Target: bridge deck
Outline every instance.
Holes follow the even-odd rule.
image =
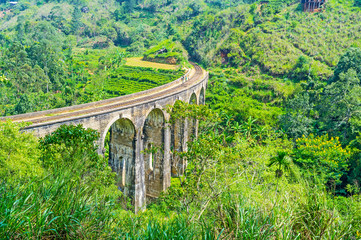
[[[0,122],[9,119],[15,122],[31,122],[33,126],[48,124],[54,122],[60,122],[68,120],[70,118],[83,117],[89,115],[93,115],[105,113],[126,107],[141,104],[170,95],[191,87],[203,79],[207,73],[202,68],[192,62],[193,68],[187,72],[186,76],[189,81],[183,81],[182,79],[178,79],[168,84],[151,89],[141,92],[123,96],[106,100],[57,109],[43,111],[5,117],[0,118]]]

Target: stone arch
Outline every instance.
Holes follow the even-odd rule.
[[[164,164],[164,138],[165,116],[162,110],[155,108],[148,115],[144,123],[143,130],[143,153],[144,161],[145,183],[146,198],[149,200],[156,197],[163,191],[164,171],[163,162]]]
[[[191,141],[196,135],[197,126],[197,122],[196,119],[193,118],[189,118],[188,121],[188,141]],[[197,105],[197,97],[195,93],[193,93],[190,98],[189,104],[193,104]]]
[[[109,151],[109,159],[108,161],[113,171],[117,173],[117,182],[118,188],[124,192],[128,197],[134,198],[135,192],[135,147],[136,131],[135,127],[133,123],[130,119],[124,118],[120,118],[113,123],[110,128]]]
[[[202,88],[200,92],[199,99],[199,103],[200,105],[204,105],[205,103],[205,91],[203,87]]]
[[[171,160],[171,172],[172,176],[178,176],[183,174],[184,172],[184,159],[181,159],[177,153],[185,151],[184,147],[185,145],[185,119],[175,119],[171,116],[170,122],[171,124],[171,150],[173,154],[172,153]],[[177,104],[181,104],[181,100],[177,100],[174,104],[174,106],[177,106]]]
[[[133,124],[133,119],[127,115],[125,116],[122,114],[112,118],[103,130],[104,131],[99,131],[101,132],[99,142],[99,147],[102,151],[103,150],[105,146],[105,139],[107,135],[114,123],[123,118],[125,119],[129,119]],[[102,154],[104,153],[103,151]]]
[[[193,92],[190,98],[189,103],[190,104],[196,104],[197,106],[198,102],[197,99],[197,95],[194,93]]]
[[[157,103],[156,103],[149,109],[145,111],[143,116],[149,117],[151,113],[155,111],[163,115],[165,121],[168,121],[169,119],[169,117],[163,106]],[[142,121],[140,121],[140,125],[138,127],[142,128],[143,126],[144,128],[145,122],[148,120],[143,118],[142,117]]]

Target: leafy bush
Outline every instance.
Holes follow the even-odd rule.
[[[301,166],[306,174],[314,175],[316,183],[320,179],[323,183],[336,184],[341,184],[341,179],[348,169],[349,163],[348,161],[351,154],[350,150],[344,149],[341,145],[338,137],[334,138],[333,137],[329,138],[328,135],[320,136],[315,136],[311,134],[310,136],[297,139],[296,142],[297,146],[294,151],[295,159],[295,163]]]
[[[351,69],[355,71],[358,79],[361,79],[361,48],[350,48],[345,52],[347,53],[343,54],[334,72],[334,76],[331,82],[335,81],[340,80],[340,76],[342,73],[346,73]]]
[[[161,42],[156,46],[150,49],[144,53],[144,60],[160,62],[164,63],[179,64],[185,64],[187,56],[185,55],[185,51],[181,44],[178,42],[173,42],[173,41],[169,39]]]
[[[9,121],[5,122],[0,122],[0,179],[6,179],[10,182],[15,182],[22,180],[30,179],[37,176],[42,176],[44,172],[41,166],[41,163],[38,158],[40,153],[37,147],[38,145],[36,138],[32,134],[19,131],[25,124],[16,124]]]
[[[39,141],[39,146],[41,150],[41,159],[45,168],[54,171],[62,172],[66,169],[71,171],[76,178],[80,177],[83,183],[85,184],[99,187],[116,189],[114,185],[115,175],[111,170],[106,159],[98,155],[97,146],[93,143],[99,139],[99,134],[97,131],[90,129],[84,129],[81,124],[76,126],[70,125],[63,125],[51,134],[46,136]]]

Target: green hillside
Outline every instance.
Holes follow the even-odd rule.
[[[218,0],[100,0],[24,1],[14,2],[0,0],[0,115],[9,115],[90,102],[140,91],[164,84],[181,76],[190,59],[210,72],[205,106],[197,106],[179,102],[169,110],[171,121],[199,120],[198,138],[188,142],[188,152],[172,151],[171,155],[184,157],[189,164],[183,176],[172,178],[172,186],[146,207],[146,211],[134,214],[130,199],[117,189],[116,182],[119,177],[110,170],[107,159],[98,155],[94,142],[98,137],[98,132],[78,126],[64,126],[41,140],[19,130],[24,126],[0,121],[0,239],[275,239],[361,239],[361,0],[329,0],[318,13],[303,12],[299,1],[285,0],[254,1]],[[161,66],[172,63],[164,69],[141,66]]]

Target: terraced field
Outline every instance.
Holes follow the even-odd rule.
[[[171,70],[159,69],[155,70],[151,68],[124,66],[116,70],[111,73],[108,80],[105,85],[104,90],[109,97],[115,97],[129,94],[146,90],[169,83],[170,82],[181,77],[184,73],[184,70]]]

